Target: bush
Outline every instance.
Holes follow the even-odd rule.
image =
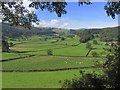
[[[71,80],[65,80],[62,85],[62,90],[69,90],[70,87],[71,89],[72,90],[77,90],[82,89],[80,90],[84,89],[83,90],[89,89],[92,90],[92,88],[98,89],[97,88],[103,89],[104,87],[104,82],[103,84],[104,81],[101,77],[100,79],[101,76],[94,73],[92,74],[86,74],[82,72],[84,71],[80,71],[80,75],[81,77],[76,76],[76,77]]]
[[[86,46],[87,49],[91,49],[92,47],[90,43],[87,43]]]
[[[98,44],[97,40],[93,40],[93,44]]]
[[[93,52],[92,50],[91,55],[94,57],[98,56],[98,53],[94,51]]]
[[[62,36],[61,41],[64,41],[66,39],[63,37]]]
[[[15,46],[14,45],[11,41],[9,44],[9,47]]]
[[[50,49],[48,49],[47,52],[48,55],[53,55],[53,51]]]

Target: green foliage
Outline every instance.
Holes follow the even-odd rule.
[[[80,75],[83,75],[81,77],[77,77],[72,79],[73,80],[65,80],[62,86],[62,89],[65,90],[69,90],[69,88],[75,89],[75,90],[79,88],[79,89],[83,89],[90,88],[88,89],[93,88],[97,88],[101,89],[105,88],[104,85],[103,81],[104,82],[100,77],[101,76],[94,73],[92,74],[86,74],[82,71],[80,71]]]
[[[67,4],[66,2],[33,2],[28,6],[33,7],[36,9],[38,9],[42,10],[42,11],[47,9],[48,11],[52,13],[53,12],[54,12],[59,16],[57,17],[61,17],[62,14],[66,14],[67,12],[65,9],[65,8]]]
[[[52,31],[52,28],[43,28],[31,27],[31,30],[28,29],[23,27],[19,27],[11,26],[10,24],[4,23],[2,25],[2,29],[3,29],[2,33],[4,37],[8,37],[11,38],[12,42],[14,40],[12,39],[20,38],[27,39],[27,38],[32,36],[35,35],[51,35],[52,33],[52,35],[56,33]]]
[[[7,22],[6,21],[10,23],[11,25],[20,26],[24,26],[25,28],[29,28],[30,29],[32,25],[33,21],[34,22],[36,23],[38,20],[36,14],[32,12],[30,12],[23,6],[23,2],[22,1],[12,2],[1,2],[0,0],[0,6],[2,6],[3,21],[3,22]],[[14,13],[12,9],[14,8]]]
[[[79,6],[85,4],[90,5],[91,3],[92,5],[91,0],[88,0],[83,2],[83,0],[81,3],[81,0],[78,0]]]
[[[93,40],[93,44],[98,44],[97,40]]]
[[[9,44],[9,47],[15,46],[14,45],[11,41]]]
[[[81,31],[79,32],[80,40],[81,43],[85,43],[90,40],[93,39],[93,35],[90,31],[86,30]]]
[[[100,36],[100,40],[102,41],[111,42],[109,41],[114,41],[118,40],[118,35],[119,37],[118,32],[118,28],[120,27],[115,27],[113,28],[106,28],[102,29],[100,33],[99,32]]]
[[[66,39],[63,37],[61,37],[61,41],[64,41]]]
[[[53,51],[50,49],[48,49],[47,52],[48,55],[53,55]]]
[[[114,51],[114,53],[112,52],[113,54],[112,55],[108,55],[107,58],[107,60],[105,64],[104,65],[105,74],[101,76],[97,76],[97,75],[93,73],[94,74],[83,74],[83,72],[81,72],[82,76],[81,78],[79,77],[76,79],[73,78],[70,82],[70,80],[65,80],[62,86],[63,90],[65,87],[65,89],[72,88],[76,89],[79,88],[99,88],[103,89],[112,88],[119,88],[120,86],[120,78],[119,80],[120,73],[120,69],[119,71],[120,67],[120,44],[118,44],[113,46],[115,47],[110,49],[112,50],[110,51]]]
[[[1,2],[0,0],[0,6],[2,6],[2,10],[3,16],[4,16],[3,21],[8,21],[11,25],[22,26],[26,27],[30,29],[32,24],[32,22],[38,23],[36,22],[38,22],[37,15],[35,13],[31,12],[30,12],[23,6],[23,2],[22,1],[14,2]],[[57,17],[61,17],[62,14],[66,14],[67,12],[65,8],[66,8],[67,3],[65,2],[33,2],[28,6],[36,9],[38,9],[42,10],[42,11],[47,9],[50,12],[54,12],[59,16]],[[112,18],[115,18],[115,14],[116,15],[120,14],[120,9],[119,4],[120,6],[120,0],[119,2],[115,1],[117,2],[109,2],[104,6],[106,7],[104,7],[108,16],[112,16]],[[89,1],[81,2],[79,2],[79,5],[87,4],[87,5],[91,4],[90,0]],[[14,8],[14,12],[12,12],[11,8]]]
[[[2,40],[2,52],[9,52],[9,45],[7,41],[6,40]]]
[[[114,2],[110,2],[108,1],[104,8],[106,11],[107,15],[113,17],[111,18],[115,19],[115,16],[120,14],[120,6],[119,8],[120,4],[120,1],[115,0]]]
[[[105,77],[107,81],[107,83],[106,83],[108,87],[113,88],[119,88],[120,86],[120,77],[119,79],[120,73],[120,45],[119,43],[116,47],[116,44],[113,48],[112,47],[110,51],[114,54],[110,55],[108,55],[107,58],[107,60],[104,66],[105,71],[106,75],[106,77]],[[115,52],[112,52],[113,51]]]
[[[92,50],[91,55],[94,57],[98,56],[98,53],[94,51],[93,52]]]
[[[91,49],[92,47],[93,46],[89,43],[87,43],[86,46],[87,49]]]

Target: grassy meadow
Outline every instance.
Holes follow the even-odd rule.
[[[96,45],[92,43],[93,41],[94,40],[90,40],[89,43],[91,43],[93,48],[96,48],[93,50],[92,49],[87,58],[86,55],[89,51],[86,47],[86,43],[80,43],[79,40],[80,38],[76,36],[77,37],[72,38],[68,38],[68,37],[64,40],[59,40],[55,38],[49,37],[49,39],[45,40],[43,39],[47,36],[33,36],[25,40],[19,40],[13,41],[9,40],[9,42],[13,42],[15,45],[11,47],[10,48],[11,52],[7,53],[2,53],[2,58],[3,62],[1,62],[0,63],[2,63],[2,69],[7,71],[8,70],[12,70],[12,72],[4,72],[2,73],[3,83],[2,82],[3,88],[59,88],[61,87],[61,83],[66,79],[71,79],[77,75],[77,76],[81,75],[79,74],[79,70],[84,70],[84,71],[92,73],[94,71],[99,74],[102,74],[102,68],[97,67],[95,68],[91,68],[91,66],[97,66],[97,63],[102,64],[105,62],[105,58],[106,52],[103,48],[107,47],[105,45],[104,47],[104,42],[101,42],[98,37],[96,39],[98,42],[98,44]],[[19,70],[40,70],[59,69],[69,68],[73,68],[75,67],[79,67],[79,69],[70,70],[58,71],[35,72],[19,72]],[[91,53],[93,51],[96,51],[99,55],[99,57],[93,57]],[[51,48],[53,55],[48,55],[47,50]],[[15,72],[15,70],[18,70],[18,72]],[[84,67],[89,67],[87,68],[82,68]]]
[[[78,76],[80,76],[79,71],[80,70],[69,70],[65,71],[61,71],[47,72],[11,72],[13,73],[7,72],[3,73],[3,88],[7,88],[5,87],[10,88],[59,88],[61,87],[61,83],[65,80],[67,79],[70,80],[75,77]],[[91,72],[96,71],[96,73],[101,74],[102,72],[103,71],[99,68],[92,69],[90,68],[88,69],[79,69],[81,70],[85,70],[86,72],[93,73]]]

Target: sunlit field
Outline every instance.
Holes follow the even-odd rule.
[[[14,87],[25,88],[29,87],[34,88],[34,87],[43,88],[47,87],[50,88],[56,88],[60,87],[62,82],[66,79],[70,79],[74,77],[76,73],[76,75],[80,75],[79,72],[79,70],[83,70],[87,72],[91,72],[95,71],[100,74],[102,73],[102,68],[99,67],[97,63],[102,64],[105,62],[105,57],[106,53],[103,48],[107,46],[104,46],[104,42],[99,41],[99,39],[95,39],[99,42],[98,43],[97,45],[92,44],[92,41],[92,40],[89,41],[92,45],[92,47],[97,48],[91,51],[95,51],[101,56],[97,57],[93,57],[90,52],[88,56],[86,58],[86,54],[87,54],[89,50],[86,47],[86,43],[80,43],[79,41],[79,37],[69,38],[67,38],[63,41],[54,42],[58,39],[51,38],[46,41],[38,39],[41,37],[37,36],[32,36],[32,37],[26,40],[18,41],[19,40],[14,41],[10,41],[8,42],[13,42],[15,45],[12,47],[10,47],[11,52],[7,53],[2,53],[2,57],[3,62],[1,62],[2,64],[3,71],[7,71],[5,72],[3,72],[3,87],[8,87],[12,88]],[[52,55],[48,55],[47,50],[50,49],[51,49],[53,54]],[[8,71],[12,71],[13,72],[8,72]],[[40,38],[44,38],[44,35],[43,37]]]

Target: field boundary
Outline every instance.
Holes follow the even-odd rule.
[[[24,59],[22,58],[27,58],[35,56],[45,56],[58,57],[76,57],[85,58],[92,57],[94,56],[86,56],[88,57],[84,56],[73,56],[61,55],[41,55],[37,54],[39,55],[33,54],[34,55],[25,54],[23,55],[27,55],[29,56],[25,56],[16,58],[7,59],[3,60],[0,60],[0,62],[7,62],[15,60]],[[93,58],[105,58],[105,56],[97,56],[95,57]]]
[[[53,50],[66,48],[73,47],[75,47],[81,44],[82,43],[77,43],[79,44],[71,45],[63,46],[55,48],[50,48]],[[49,50],[47,49],[43,49],[39,50],[31,51],[32,52],[45,51]],[[47,45],[49,46],[60,45],[62,44],[55,44],[53,45]],[[22,52],[16,51],[16,53],[20,53]],[[23,52],[24,52],[24,51],[23,50]],[[28,50],[28,52],[29,52],[29,51]]]
[[[18,60],[16,59],[20,60],[19,59],[27,58],[35,56],[36,55],[29,55],[27,56],[26,56],[14,58],[2,60],[0,60],[0,62],[4,62],[9,61]]]
[[[93,48],[92,48],[87,52],[86,56],[87,58],[90,52],[91,52]]]
[[[72,70],[82,69],[89,68],[102,68],[102,66],[86,66],[82,67],[78,67],[66,68],[59,68],[51,69],[47,69],[33,70],[0,70],[0,72],[46,72],[59,71]]]

